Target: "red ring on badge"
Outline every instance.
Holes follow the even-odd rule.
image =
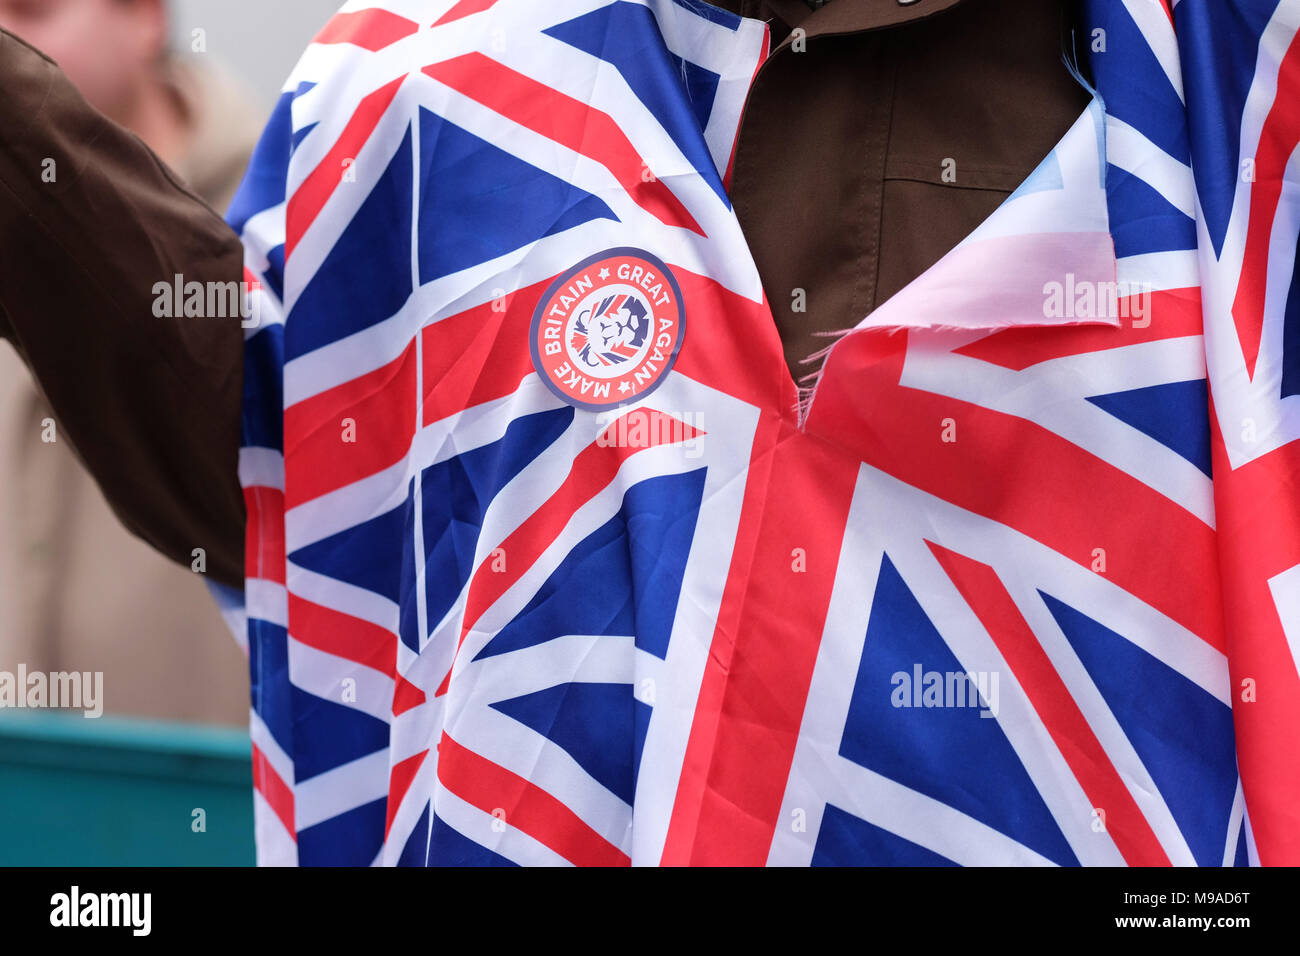
[[[674,365],[684,337],[685,311],[680,288],[670,269],[661,260],[640,249],[625,247],[601,252],[565,272],[552,283],[536,307],[529,332],[533,365],[550,390],[571,406],[597,411],[642,399],[660,385]]]

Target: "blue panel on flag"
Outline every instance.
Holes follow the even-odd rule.
[[[1087,400],[1169,448],[1195,465],[1207,476],[1211,476],[1211,457],[1208,388],[1204,378],[1190,381],[1169,383],[1091,397]]]
[[[649,480],[635,486],[626,494],[622,512],[628,531],[632,581],[631,593],[637,596],[635,615],[636,647],[665,660],[682,584],[703,498],[706,469],[701,468],[689,473]]]
[[[282,302],[283,297],[285,259],[285,245],[282,243],[267,252],[268,267],[263,274],[266,286],[274,292],[276,298]]]
[[[687,60],[670,53],[671,60],[678,74],[683,77],[685,87],[700,129],[707,130],[721,77],[716,73]],[[723,194],[723,199],[729,203],[729,198]]]
[[[553,742],[567,753],[600,784],[631,806],[650,707],[634,697],[632,684],[572,682],[491,704],[493,708],[517,720]]]
[[[628,490],[619,513],[573,548],[525,608],[480,651],[476,660],[543,643],[566,634],[635,635],[637,648],[666,659],[668,642],[702,497],[705,469],[689,473],[657,477],[639,483]]]
[[[426,591],[429,628],[435,628],[460,595],[471,573],[480,529],[486,509],[503,487],[542,453],[565,431],[573,420],[575,410],[568,405],[558,409],[524,416],[511,423],[502,439],[426,468],[422,478],[422,497],[424,544],[426,555]],[[415,651],[420,648],[403,634],[403,641]]]
[[[308,135],[320,124],[312,123],[294,132],[292,137],[291,146],[291,153],[295,152]]]
[[[286,319],[286,362],[372,326],[396,314],[412,293],[411,254],[412,157],[411,134],[409,130],[383,173],[301,293]],[[339,188],[361,188],[359,183],[342,183]]]
[[[289,160],[292,131],[292,103],[296,93],[288,90],[279,97],[251,157],[247,172],[230,204],[225,220],[236,233],[242,233],[248,220],[254,215],[285,202],[287,188],[286,175]]]
[[[404,845],[396,864],[400,867],[424,867],[427,863],[430,834],[430,804],[426,801],[420,817]]]
[[[651,11],[640,5],[620,0],[543,32],[615,66],[636,96],[648,109],[693,166],[730,209],[730,203],[702,132],[707,123],[720,77],[698,66],[684,73],[678,66],[682,61],[668,52]]]
[[[293,718],[290,710],[287,633],[284,627],[250,616],[248,626],[251,702],[274,740],[286,754],[293,754]]]
[[[1041,590],[1042,598],[1105,699],[1170,810],[1199,865],[1222,866],[1226,841],[1226,827],[1236,788],[1234,735],[1230,708],[1143,649]]]
[[[1095,81],[1108,113],[1138,130],[1157,146],[1182,163],[1190,164],[1189,142],[1182,99],[1140,30],[1122,3],[1111,0],[1089,0],[1086,6],[1086,29],[1081,41],[1093,49],[1104,42],[1104,55],[1094,55],[1090,59]]]
[[[395,603],[401,603],[405,565],[409,556],[404,554],[403,543],[413,539],[413,503],[409,496],[404,502],[387,512],[292,552],[288,557],[291,563],[304,569],[372,591]]]
[[[599,219],[618,220],[606,203],[587,192],[524,161],[426,109],[420,109],[420,240],[418,254],[420,283],[426,283],[488,261],[584,223]]]
[[[1107,203],[1116,258],[1165,251],[1192,250],[1196,248],[1196,223],[1171,203],[1144,180],[1111,164],[1107,169]]]
[[[1252,0],[1234,3],[1179,3],[1174,12],[1179,42],[1192,149],[1195,158],[1192,164],[1199,202],[1216,257],[1222,254],[1224,240],[1242,170],[1240,137],[1244,107],[1255,73],[1260,39],[1280,0]]]
[[[427,862],[429,866],[513,867],[517,864],[465,837],[435,814],[429,846]]]
[[[297,837],[298,861],[300,866],[340,866],[363,867],[371,865],[379,853],[383,843],[386,819],[387,797],[381,797],[310,827],[300,830]]]
[[[1300,242],[1298,242],[1284,314],[1283,335],[1283,347],[1281,381],[1281,394],[1283,398],[1300,393]]]
[[[828,803],[824,810],[811,863],[815,867],[887,866],[901,867],[951,867],[957,864],[943,856],[839,809]]]
[[[278,99],[266,126],[252,155],[246,174],[230,204],[226,220],[236,233],[242,233],[250,217],[285,202],[287,189],[286,179],[290,155],[298,140],[292,129],[292,108],[294,100],[314,87],[315,83],[303,82],[294,90],[283,93]]]
[[[299,783],[319,774],[386,748],[389,740],[389,728],[387,723],[352,707],[316,696],[294,685],[292,693],[295,781]]]
[[[1047,858],[1061,864],[1077,865],[1078,861],[995,717],[981,717],[981,706],[950,706],[956,702],[955,675],[966,673],[886,555],[882,558],[865,643],[839,752],[844,757],[968,815],[1014,839]],[[922,674],[938,673],[946,686],[948,675],[954,675],[954,694],[949,706],[924,706],[920,689],[902,681],[912,682],[918,666]],[[894,706],[905,699],[909,706]]]
[[[273,324],[261,329],[245,342],[243,387],[241,417],[242,444],[246,447],[258,447],[283,451],[283,408],[282,387],[283,347],[283,325]]]

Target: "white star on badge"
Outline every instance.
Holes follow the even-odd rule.
[[[599,273],[599,279],[604,280],[608,278],[610,274],[608,268],[602,268]]]
[[[628,382],[625,381],[620,384],[619,389],[621,393],[627,393],[631,387]]]

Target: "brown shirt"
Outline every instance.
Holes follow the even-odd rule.
[[[0,671],[14,672],[20,663],[30,671],[90,671],[104,674],[104,711],[150,718],[245,724],[249,705],[249,663],[234,642],[199,573],[169,561],[123,529],[91,477],[70,450],[47,402],[8,343],[0,345]],[[227,75],[201,61],[169,61],[164,77],[186,121],[186,149],[176,157],[175,169],[213,208],[224,208],[239,183],[262,125],[262,117]]]
[[[1070,3],[1058,0],[834,0],[814,12],[801,0],[719,0],[718,6],[771,21],[775,49],[759,70],[745,110],[734,163],[732,195],[793,368],[825,342],[814,333],[851,327],[958,243],[1030,173],[1084,109],[1089,96],[1070,76],[1061,59]],[[235,467],[238,440],[241,331],[235,322],[155,320],[148,309],[151,284],[178,271],[200,281],[237,279],[241,275],[239,243],[201,203],[179,186],[139,143],[88,111],[51,65],[0,33],[0,246],[0,303],[15,337],[83,455],[128,525],[169,555],[188,564],[191,548],[206,546],[212,576],[238,584],[242,565],[242,507]],[[57,155],[72,171],[53,191],[39,182],[40,158]]]
[[[1073,16],[1061,0],[921,0],[906,6],[895,0],[835,0],[814,12],[801,0],[726,0],[733,12],[771,19],[773,51],[758,72],[747,103],[734,162],[732,194],[796,379],[810,370],[800,361],[828,343],[814,333],[852,327],[960,242],[1026,178],[1084,110],[1091,96],[1069,74],[1062,59],[1063,35]]]
[[[242,275],[242,249],[230,229],[135,137],[90,108],[53,63],[10,34],[0,31],[0,248],[0,329],[33,371],[60,424],[126,527],[187,568],[195,548],[206,548],[208,573],[225,583],[242,584],[243,499],[236,477],[242,373],[242,332],[237,321],[178,320],[153,316],[154,284],[178,273],[199,282],[238,280]]]

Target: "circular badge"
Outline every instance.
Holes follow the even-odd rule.
[[[534,367],[550,389],[567,403],[584,409],[599,410],[640,399],[658,387],[671,369],[682,344],[685,327],[685,312],[680,289],[669,268],[651,254],[635,248],[618,248],[599,253],[562,274],[549,287],[536,308],[531,324],[530,343]]]

